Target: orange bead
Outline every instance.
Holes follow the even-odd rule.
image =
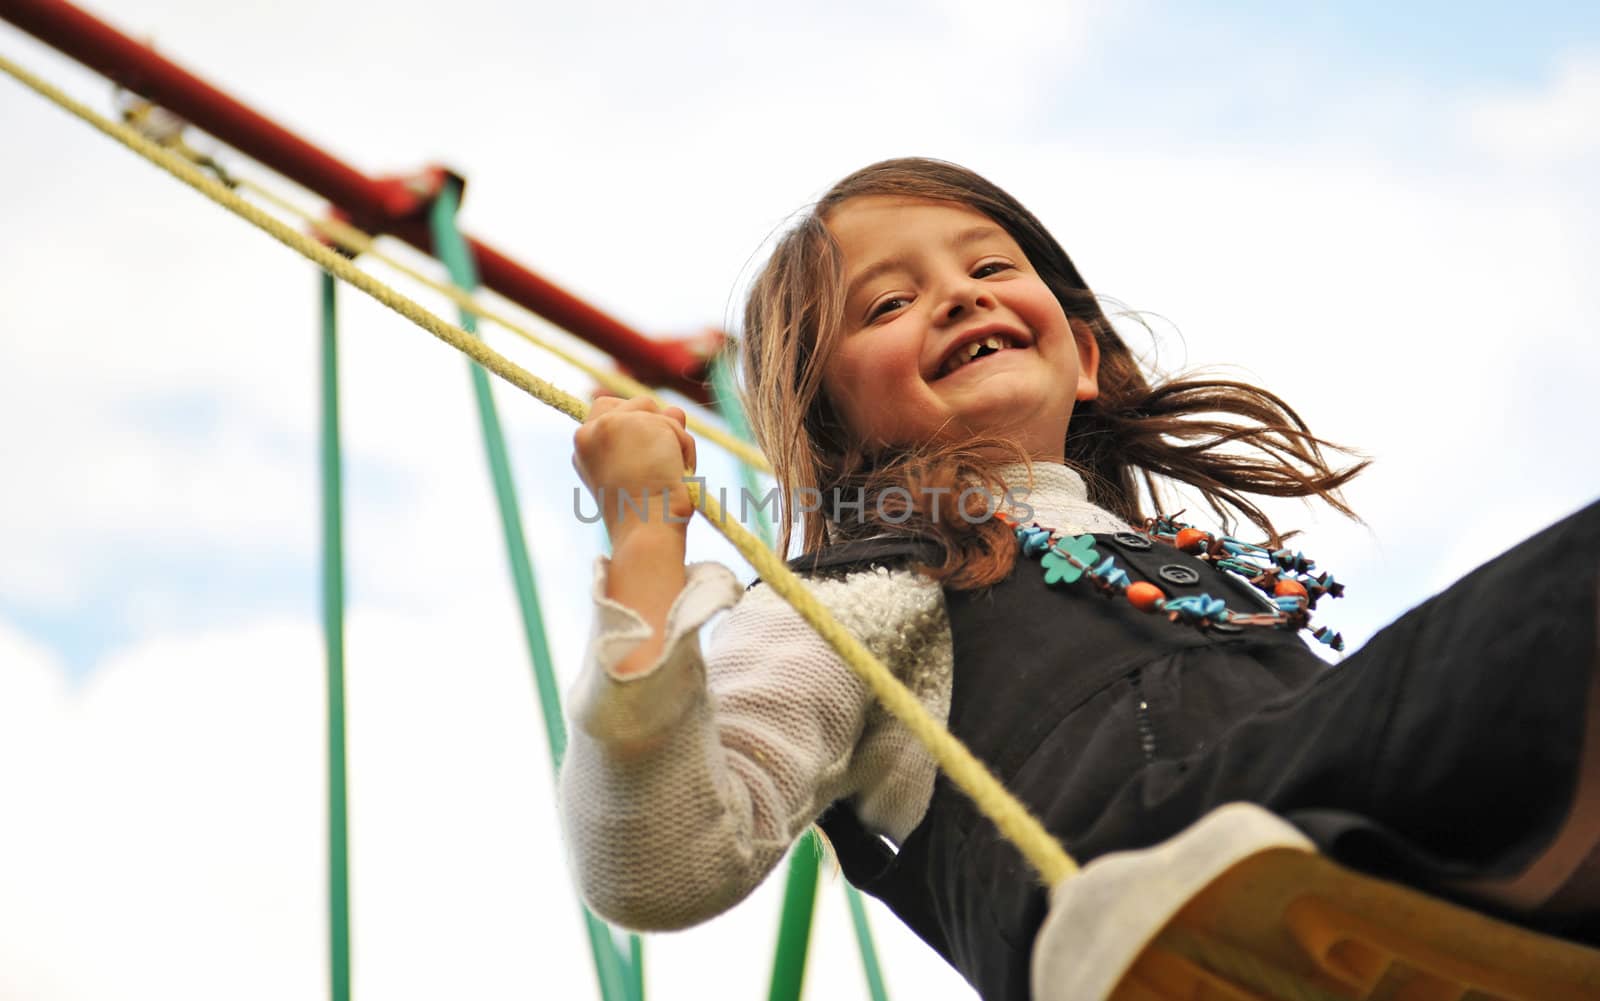
[[[1143,611],[1154,611],[1165,598],[1164,592],[1156,585],[1146,582],[1135,582],[1128,585],[1125,593],[1131,604]]]
[[[1192,553],[1202,551],[1210,540],[1209,534],[1191,527],[1179,530],[1175,538],[1175,546],[1182,551]]]
[[[1274,588],[1274,594],[1279,597],[1290,596],[1298,597],[1303,599],[1309,597],[1306,588],[1298,582],[1290,579],[1279,579]]]

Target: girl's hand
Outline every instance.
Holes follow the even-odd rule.
[[[694,508],[683,476],[693,472],[696,464],[695,441],[686,430],[686,414],[676,406],[662,407],[649,398],[622,399],[602,396],[594,401],[588,417],[575,432],[573,464],[599,507],[614,549],[628,536],[645,527],[651,532],[669,530],[683,536]]]
[[[661,407],[651,399],[596,398],[587,418],[574,434],[574,466],[600,507],[612,545],[611,570],[606,576],[605,596],[635,611],[651,626],[652,635],[610,670],[619,678],[643,671],[659,660],[664,645],[665,623],[672,605],[685,586],[684,554],[688,521],[694,510],[684,476],[695,469],[695,442],[685,429],[686,415],[679,407]]]

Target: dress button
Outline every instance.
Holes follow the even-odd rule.
[[[1168,564],[1163,566],[1157,571],[1160,577],[1170,583],[1178,585],[1191,585],[1199,582],[1200,576],[1197,571],[1189,567],[1178,564]]]
[[[1126,532],[1118,532],[1113,535],[1113,540],[1129,549],[1140,550],[1147,550],[1152,547],[1150,540],[1143,536]]]

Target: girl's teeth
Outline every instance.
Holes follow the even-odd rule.
[[[1006,343],[997,336],[990,336],[981,341],[969,343],[963,350],[957,352],[947,365],[943,374],[948,375],[968,363],[983,349],[987,348],[998,351],[1006,348]]]

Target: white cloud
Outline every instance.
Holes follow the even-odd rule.
[[[1586,54],[1569,56],[1560,63],[1553,79],[1544,89],[1533,92],[1506,93],[1482,99],[1465,111],[1465,127],[1470,137],[1487,150],[1512,161],[1539,164],[1561,164],[1588,157],[1600,150],[1600,56]]]
[[[315,907],[296,905],[294,887],[316,887],[315,832],[291,820],[299,796],[315,796],[316,745],[296,751],[295,735],[314,736],[316,679],[295,656],[294,631],[268,627],[241,638],[275,673],[239,669],[237,644],[202,638],[175,648],[132,651],[106,669],[87,690],[26,708],[42,723],[46,737],[8,760],[27,770],[3,773],[12,820],[0,835],[0,883],[6,885],[0,995],[11,997],[128,996],[127,985],[145,985],[131,996],[149,995],[187,981],[235,984],[239,995],[264,997],[316,987],[303,969],[271,962],[272,952],[316,931]],[[19,694],[13,669],[3,675],[8,706]]]
[[[49,653],[0,621],[0,797],[11,819],[0,831],[0,998],[268,998],[315,995],[325,990],[323,654],[315,630],[291,623],[262,623],[238,630],[151,640],[104,663],[84,689],[68,694]],[[347,667],[354,980],[357,998],[431,997],[466,992],[486,998],[592,995],[592,975],[555,827],[550,776],[529,673],[503,603],[493,608],[461,607],[421,619],[357,613],[350,624]],[[727,955],[728,938],[755,927],[757,942],[771,938],[780,880],[737,913],[689,933],[652,939],[647,951],[654,998],[704,997],[706,968],[720,967],[733,997],[757,993],[767,973],[764,949]],[[812,988],[839,997],[863,996],[833,886],[824,889]],[[877,914],[892,983],[949,992],[955,975],[930,964],[921,946]]]

